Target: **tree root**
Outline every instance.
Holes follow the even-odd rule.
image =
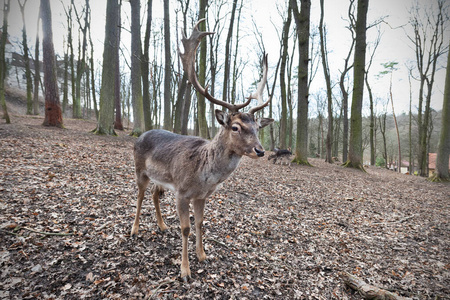
[[[98,126],[98,127],[92,130],[91,133],[98,135],[105,135],[118,136],[116,132],[113,129],[109,132],[108,132],[102,128]]]
[[[305,160],[301,159],[295,158],[290,162],[293,163],[300,165],[309,166],[311,166],[312,168],[312,166],[308,161],[307,159],[303,159]]]
[[[450,177],[441,177],[436,174],[435,174],[429,178],[428,177],[428,181],[433,182],[450,182]]]
[[[357,169],[362,171],[366,173],[368,172],[366,171],[361,163],[355,164],[354,164],[349,160],[348,159],[345,163],[341,164],[342,167],[351,168]]]

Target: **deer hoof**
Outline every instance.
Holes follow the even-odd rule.
[[[166,232],[164,231],[168,230],[169,227],[164,223],[163,222],[160,226],[159,224],[159,228],[161,232]]]
[[[191,270],[190,270],[188,265],[188,267],[184,267],[184,269],[182,265],[181,270],[181,279],[182,277],[184,281],[184,278],[189,277],[191,277]]]
[[[136,237],[138,233],[138,228],[135,228],[133,225],[133,227],[130,234],[131,237]]]
[[[201,252],[203,253],[197,253],[197,257],[200,263],[201,262],[206,262],[207,257],[205,253],[206,252]]]

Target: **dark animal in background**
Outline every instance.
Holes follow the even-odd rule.
[[[273,163],[276,164],[277,161],[287,160],[286,164],[290,165],[291,161],[290,157],[292,156],[291,148],[290,147],[287,149],[281,149],[275,148],[274,154],[273,154],[268,157],[268,161],[269,160],[273,159]],[[282,162],[279,163],[282,164]]]

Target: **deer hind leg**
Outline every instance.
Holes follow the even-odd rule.
[[[139,221],[141,209],[142,204],[146,188],[147,188],[149,182],[149,178],[145,176],[137,176],[138,193],[137,202],[137,206],[135,218],[133,226],[131,232],[131,236],[136,235],[137,235],[139,227]]]
[[[168,229],[168,228],[164,222],[164,221],[161,214],[160,207],[160,203],[159,199],[161,194],[162,194],[163,190],[162,188],[156,185],[154,185],[152,189],[152,197],[155,208],[157,223],[161,231],[163,232]]]
[[[206,255],[203,247],[202,238],[202,228],[204,213],[205,199],[196,199],[193,203],[194,212],[195,216],[196,241],[196,253],[199,261],[201,262],[205,260],[206,259]]]
[[[180,220],[182,239],[182,252],[181,273],[181,277],[186,281],[191,275],[189,266],[188,249],[188,239],[190,231],[189,207],[189,199],[177,197],[177,212]]]

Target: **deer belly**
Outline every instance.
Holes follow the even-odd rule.
[[[175,192],[175,186],[171,183],[160,181],[153,179],[150,180],[155,183],[157,185],[169,190],[173,192]]]

